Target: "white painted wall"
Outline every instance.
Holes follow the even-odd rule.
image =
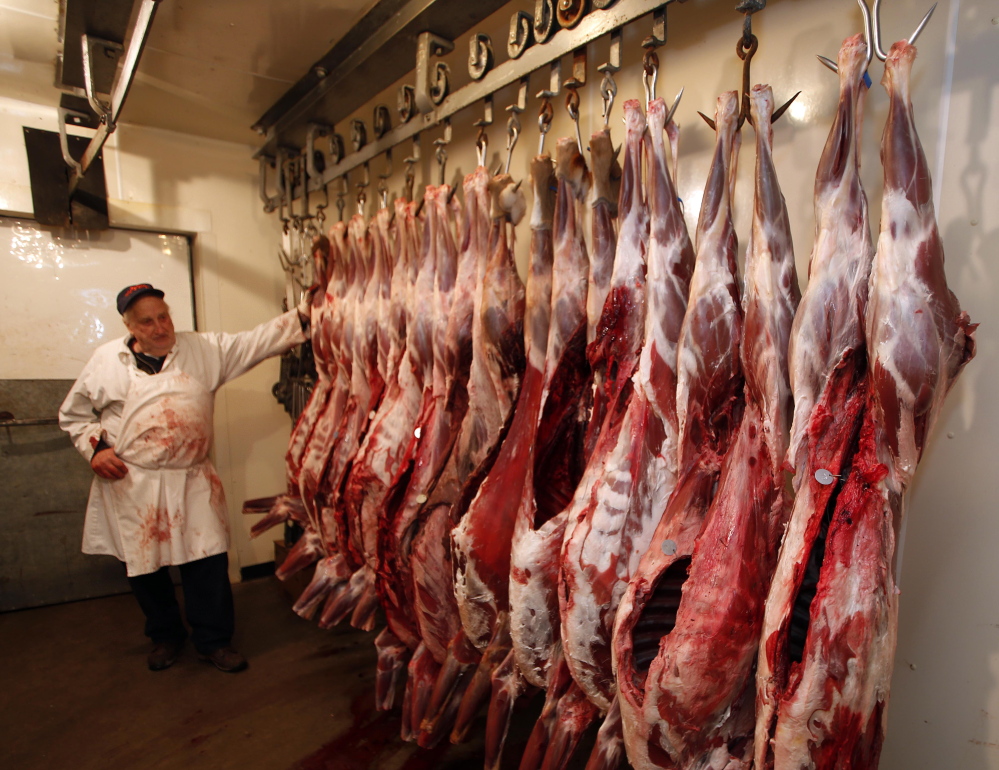
[[[196,310],[199,330],[239,332],[280,313],[285,282],[276,257],[280,234],[273,217],[265,215],[257,197],[256,172],[252,147],[122,124],[104,149],[111,226],[191,235],[194,270]],[[278,363],[272,359],[220,390],[216,401],[214,457],[228,497],[232,535],[231,574],[238,579],[239,567],[273,560],[272,537],[251,541],[248,534],[252,519],[241,514],[242,500],[276,493],[284,488],[283,458],[291,422],[269,392],[278,375]],[[0,100],[0,213],[30,214],[32,207],[22,125],[57,131],[56,112],[52,108],[10,99]]]

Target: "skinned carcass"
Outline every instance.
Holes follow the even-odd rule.
[[[320,415],[325,411],[333,387],[336,369],[335,355],[338,351],[331,334],[331,314],[335,306],[342,302],[346,286],[342,254],[338,243],[320,235],[313,242],[314,273],[316,284],[310,308],[310,339],[317,372],[317,378],[306,404],[296,420],[291,433],[285,459],[287,491],[279,496],[244,501],[243,512],[267,514],[250,528],[250,537],[255,538],[277,525],[292,521],[303,527],[309,525],[306,509],[299,496],[299,473],[304,453]]]
[[[672,631],[662,640],[649,677],[656,677],[656,706],[660,719],[660,744],[678,768],[723,768],[750,767],[755,689],[753,675],[764,604],[790,507],[783,471],[783,459],[787,451],[792,401],[788,379],[787,343],[799,295],[788,217],[771,158],[773,98],[770,86],[755,86],[750,94],[751,115],[757,136],[756,187],[752,230],[746,260],[741,364],[746,379],[744,415],[721,467],[718,485],[694,548]]]
[[[558,633],[552,632],[553,639],[565,635],[566,605],[562,572],[566,566],[565,544],[577,523],[585,519],[595,503],[596,491],[604,475],[605,461],[616,445],[632,390],[631,377],[637,367],[642,344],[645,307],[645,256],[648,238],[648,213],[642,187],[642,147],[647,121],[637,100],[628,100],[624,106],[626,131],[625,150],[618,208],[620,220],[610,284],[593,340],[587,347],[587,357],[592,367],[594,384],[592,413],[584,441],[585,469],[568,505],[548,526],[565,528],[561,543],[551,542],[551,548],[558,547],[557,567],[552,567],[559,608]],[[597,710],[570,674],[563,649],[560,643],[547,662],[545,712],[554,715],[551,719],[539,721],[522,760],[524,770],[540,766],[559,766],[571,756],[583,733],[596,717]],[[550,603],[548,596],[536,599],[539,606]],[[605,228],[611,223],[604,221],[600,228]]]
[[[800,664],[792,665],[786,688],[779,699],[772,747],[774,768],[821,768],[876,767],[884,737],[897,628],[896,541],[904,513],[904,497],[944,399],[966,363],[974,356],[974,326],[945,282],[943,248],[934,213],[930,175],[915,128],[908,84],[916,48],[901,40],[890,49],[882,82],[889,94],[889,111],[882,141],[884,177],[881,230],[871,272],[865,325],[870,381],[858,448],[831,517]]]
[[[485,235],[478,210],[488,177],[484,169],[478,169],[465,179],[465,214],[460,255],[451,233],[454,217],[454,208],[438,205],[442,195],[446,204],[450,187],[428,187],[424,199],[424,223],[417,297],[424,300],[411,328],[420,337],[417,346],[423,389],[420,413],[412,435],[420,441],[398,495],[388,500],[378,532],[378,593],[392,631],[414,651],[423,644],[414,608],[415,590],[412,574],[412,546],[420,527],[419,513],[448,457],[467,402],[466,387],[470,359],[474,285],[479,262],[484,262]],[[445,648],[424,648],[414,659],[416,672],[411,670],[408,689],[417,671],[432,683],[437,675],[429,661],[444,662]],[[409,700],[403,712],[409,714]]]
[[[535,446],[545,381],[546,357],[553,292],[553,256],[554,170],[549,155],[535,156],[530,167],[533,198],[530,221],[531,238],[524,322],[525,368],[517,401],[494,461],[462,518],[451,532],[455,592],[465,637],[484,655],[465,694],[452,739],[462,738],[478,708],[494,687],[509,694],[506,703],[512,703],[521,688],[519,668],[510,660],[501,665],[510,654],[509,609],[510,556],[523,490],[533,469]],[[500,713],[494,712],[490,735],[498,739],[498,745],[487,745],[486,767],[497,766],[505,727]]]
[[[846,39],[839,53],[840,100],[836,116],[818,166],[815,187],[816,232],[809,268],[809,281],[793,322],[789,350],[789,372],[795,406],[788,460],[793,470],[796,496],[766,605],[757,666],[757,713],[754,745],[755,763],[760,770],[773,766],[772,740],[778,704],[786,689],[791,666],[801,658],[810,601],[817,581],[823,540],[823,520],[834,505],[837,485],[820,483],[814,474],[822,469],[835,477],[848,472],[859,429],[867,385],[867,354],[862,322],[866,309],[873,248],[870,238],[867,202],[861,183],[859,141],[865,92],[863,81],[867,49],[863,34]]]
[[[565,526],[565,508],[582,473],[578,466],[583,449],[579,427],[586,428],[573,403],[590,383],[585,355],[587,324],[586,307],[589,263],[583,232],[583,210],[591,179],[575,139],[560,139],[557,146],[557,191],[553,225],[553,279],[551,321],[544,367],[543,408],[535,451],[523,485],[513,538],[509,582],[512,643],[517,665],[529,684],[543,689],[559,637],[558,600],[556,590],[562,538]],[[561,474],[552,472],[556,458],[578,465]],[[535,489],[535,478],[544,479],[543,489]]]
[[[467,409],[448,461],[421,513],[424,527],[414,544],[413,570],[417,616],[423,640],[429,646],[445,645],[447,654],[421,727],[420,745],[429,745],[440,739],[453,722],[481,657],[463,632],[455,594],[449,533],[462,517],[494,459],[508,425],[524,371],[524,324],[525,290],[514,263],[512,250],[513,224],[524,215],[524,195],[506,174],[489,179],[490,220],[488,255],[481,281],[476,285],[478,302],[474,313],[472,329],[472,361],[468,380]]]
[[[736,239],[731,214],[731,194],[737,150],[738,93],[728,92],[719,96],[715,120],[717,139],[697,226],[695,266],[691,281],[689,299],[677,347],[677,481],[662,518],[620,602],[613,631],[612,650],[618,698],[628,758],[635,768],[674,767],[674,762],[663,745],[663,716],[658,709],[661,692],[659,677],[663,673],[659,642],[672,629],[682,583],[706,512],[711,502],[722,462],[741,418],[742,373],[739,358],[742,317],[736,273]]]
[[[668,175],[664,136],[667,106],[661,98],[649,103],[647,149],[649,175],[646,184],[651,227],[647,255],[647,299],[644,342],[633,386],[634,390],[613,449],[603,459],[603,473],[589,506],[563,544],[561,583],[563,648],[571,673],[590,699],[605,713],[616,695],[612,669],[610,641],[616,609],[633,571],[647,548],[675,483],[677,346],[685,311],[694,256],[674,187]]]

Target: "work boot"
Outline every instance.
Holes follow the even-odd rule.
[[[231,647],[222,647],[208,654],[202,654],[199,656],[201,660],[212,664],[221,671],[228,673],[234,673],[242,671],[248,667],[248,663],[244,656]]]
[[[164,670],[170,667],[175,663],[179,656],[183,646],[183,640],[177,641],[168,641],[155,644],[147,659],[148,668],[153,671],[159,671]]]

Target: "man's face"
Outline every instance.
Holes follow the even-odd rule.
[[[136,348],[139,352],[158,357],[166,356],[174,347],[176,340],[174,328],[169,309],[163,299],[152,296],[144,296],[135,301],[128,310],[127,328],[136,340]]]

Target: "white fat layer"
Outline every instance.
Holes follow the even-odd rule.
[[[515,541],[511,555],[510,602],[510,630],[515,658],[524,677],[535,686],[545,688],[547,672],[553,660],[553,650],[559,636],[559,613],[556,589],[558,573],[558,557],[564,529],[565,512],[546,522],[539,530],[527,530]],[[524,575],[523,581],[517,579],[516,575]]]
[[[464,567],[455,570],[454,589],[461,618],[461,624],[469,640],[480,650],[487,646],[493,631],[489,626],[487,613],[482,612],[482,605],[488,604],[495,610],[495,597],[478,573],[475,559],[469,559],[464,562]],[[465,517],[452,531],[452,538],[455,552],[471,553],[476,546],[474,537],[469,528],[462,525],[469,520]]]

